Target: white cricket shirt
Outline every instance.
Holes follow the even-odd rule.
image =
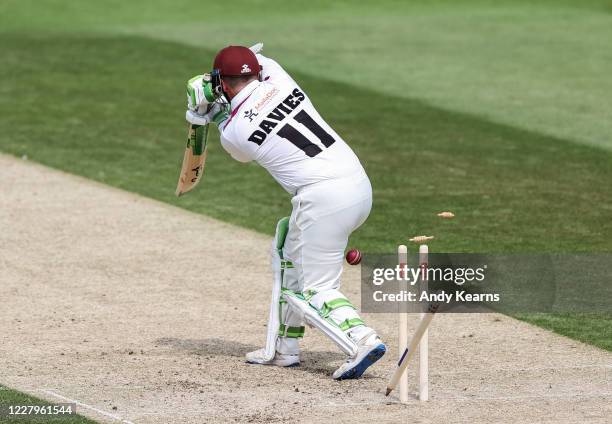
[[[257,54],[258,61],[263,68],[262,75],[263,81],[252,81],[231,100],[231,116],[220,125],[221,142],[226,151],[235,159],[242,162],[255,161],[265,168],[282,187],[291,194],[295,194],[298,189],[307,185],[326,180],[365,175],[363,168],[354,152],[338,134],[323,120],[299,85],[273,60]]]

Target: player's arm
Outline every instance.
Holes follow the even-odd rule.
[[[267,80],[269,79],[273,81],[281,79],[292,79],[290,76],[276,61],[261,54],[257,54],[256,56],[260,65],[262,66],[262,80]]]
[[[258,43],[248,48],[255,54],[259,63],[262,67],[262,71],[261,75],[263,80],[267,80],[269,79],[276,80],[284,78],[292,80],[289,74],[275,61],[261,54],[261,52],[263,49],[263,43]]]
[[[240,148],[237,141],[238,139],[234,133],[234,128],[231,127],[226,129],[221,125],[219,129],[221,143],[224,149],[230,154],[232,158],[240,162],[246,163],[252,161],[254,158],[245,150]]]

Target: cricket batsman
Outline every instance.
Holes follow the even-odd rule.
[[[321,117],[304,91],[277,62],[260,54],[263,45],[259,43],[253,47],[229,46],[219,51],[215,58],[212,73],[192,78],[188,83],[188,108],[185,119],[192,125],[218,124],[222,146],[233,158],[241,162],[257,161],[292,197],[292,215],[278,222],[272,246],[272,266],[274,277],[267,329],[266,347],[246,354],[247,363],[288,367],[300,364],[299,339],[303,337],[306,323],[325,333],[347,356],[347,360],[332,375],[337,380],[359,378],[367,368],[383,356],[387,349],[377,334],[361,319],[354,306],[340,290],[344,253],[349,237],[368,217],[372,204],[372,188],[368,177],[358,158],[349,146]]]

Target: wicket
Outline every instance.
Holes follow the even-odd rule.
[[[420,313],[420,323],[409,345],[408,340],[408,314],[403,307],[399,312],[399,361],[398,366],[387,387],[386,396],[399,384],[399,397],[402,404],[409,401],[409,393],[408,375],[404,372],[410,359],[413,355],[417,345],[419,346],[418,379],[418,400],[423,401],[429,400],[429,387],[428,376],[429,372],[428,357],[428,326],[434,314],[424,312]],[[419,246],[419,266],[421,270],[419,284],[421,291],[427,291],[428,287],[427,277],[428,257],[428,246],[423,244]],[[403,272],[407,263],[407,249],[406,245],[399,245],[398,250],[398,261],[400,268],[400,276],[404,277]],[[408,281],[401,277],[399,290],[407,290]],[[429,239],[424,236],[416,242]]]
[[[429,373],[428,352],[428,329],[426,329],[421,339],[419,346],[418,379],[418,396],[420,401],[428,401],[429,397],[429,384],[428,377]],[[419,265],[421,269],[421,278],[419,282],[421,292],[428,292],[428,286],[427,272],[428,264],[428,246],[423,244],[419,246]],[[425,317],[425,312],[421,312],[420,316],[421,322]]]
[[[401,358],[408,344],[408,334],[407,330],[408,324],[408,315],[405,311],[406,308],[400,305],[399,318],[399,357]],[[401,244],[398,248],[398,261],[400,268],[400,277],[402,277],[399,282],[399,291],[408,290],[408,284],[407,280],[403,279],[405,276],[404,271],[407,264],[407,247]],[[404,403],[409,401],[408,393],[409,387],[408,376],[406,372],[400,377],[399,384],[399,394],[400,402]]]

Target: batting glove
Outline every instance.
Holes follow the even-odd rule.
[[[196,125],[205,125],[210,123],[214,123],[218,126],[224,121],[226,120],[229,115],[229,105],[225,103],[221,103],[215,102],[210,105],[207,112],[203,114],[200,114],[189,109],[187,109],[186,114],[186,120],[190,123]]]
[[[210,79],[207,75],[197,75],[189,80],[187,84],[187,106],[189,110],[202,114],[208,110],[209,105],[215,101],[212,89],[212,85]]]

